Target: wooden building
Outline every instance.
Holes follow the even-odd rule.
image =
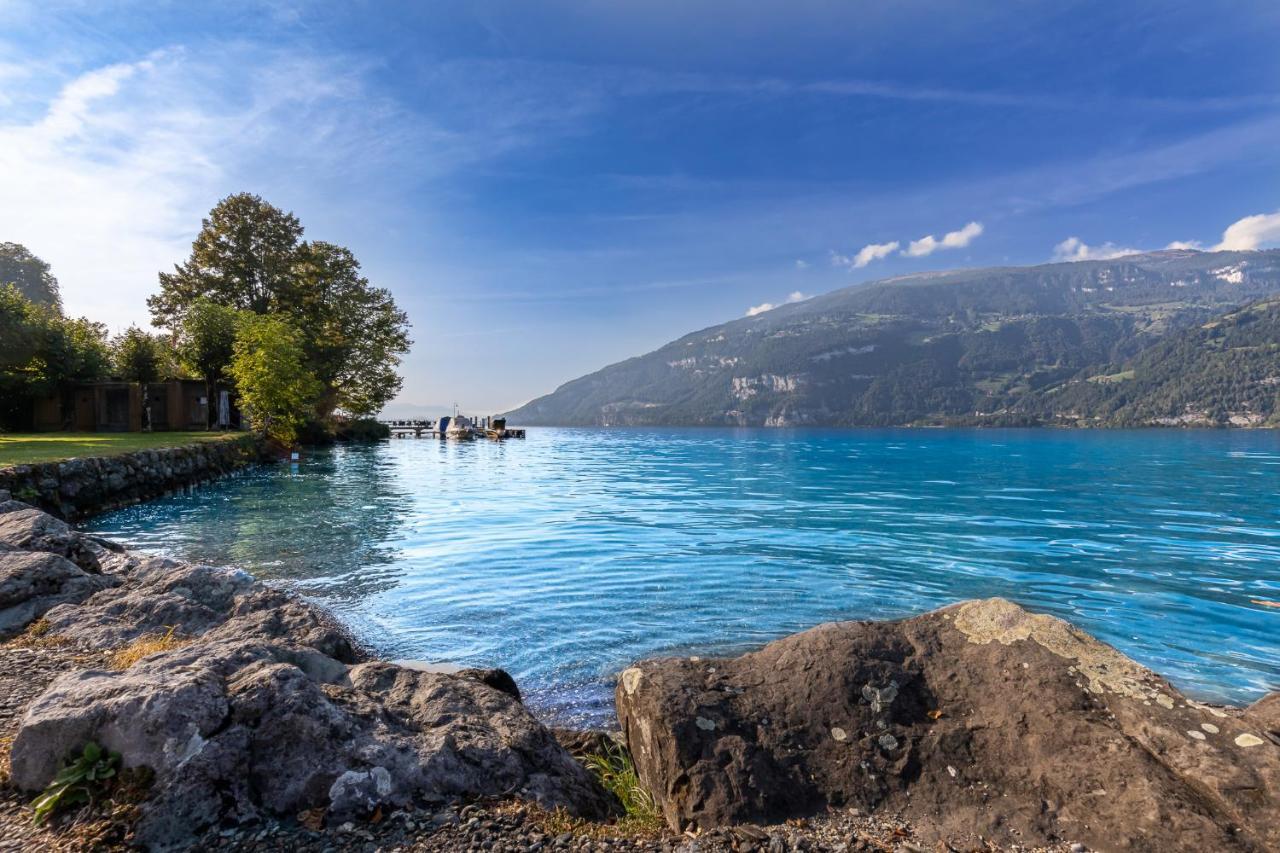
[[[33,426],[38,431],[66,430],[84,432],[107,432],[140,431],[145,428],[148,405],[150,412],[150,427],[154,430],[203,430],[208,422],[209,403],[205,382],[198,380],[170,380],[147,384],[145,401],[140,383],[117,381],[104,381],[72,385],[55,395],[34,401]]]

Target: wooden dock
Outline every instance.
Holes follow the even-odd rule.
[[[417,439],[426,438],[445,439],[447,426],[443,430],[439,421],[425,420],[382,420],[381,423],[388,427],[392,438],[404,439],[409,438]],[[498,420],[485,418],[482,425],[470,426],[463,438],[487,438],[493,440],[503,440],[509,438],[526,439],[526,430],[522,428],[509,428],[503,426],[490,426],[492,422]]]

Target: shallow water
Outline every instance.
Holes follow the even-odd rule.
[[[612,715],[611,676],[632,660],[656,654],[734,652],[827,620],[911,615],[957,599],[999,595],[1072,620],[1202,698],[1241,702],[1280,686],[1280,611],[1251,602],[1280,599],[1280,435],[1267,432],[1213,432],[628,430],[536,429],[523,442],[462,444],[407,440],[315,453],[297,467],[270,467],[91,520],[85,527],[145,550],[248,569],[264,579],[290,584],[337,610],[364,640],[387,657],[506,667],[541,714],[567,722],[603,722]]]

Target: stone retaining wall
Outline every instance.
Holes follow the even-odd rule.
[[[157,497],[174,490],[223,475],[261,460],[263,449],[258,438],[246,435],[184,446],[146,450],[112,456],[76,458],[55,462],[0,468],[0,489],[11,493],[14,498],[34,505],[70,521]]]

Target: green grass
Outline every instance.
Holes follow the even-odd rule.
[[[69,433],[61,432],[0,434],[0,467],[56,461],[77,457],[118,455],[147,449],[164,448],[226,438],[228,433],[196,432],[112,433]]]

